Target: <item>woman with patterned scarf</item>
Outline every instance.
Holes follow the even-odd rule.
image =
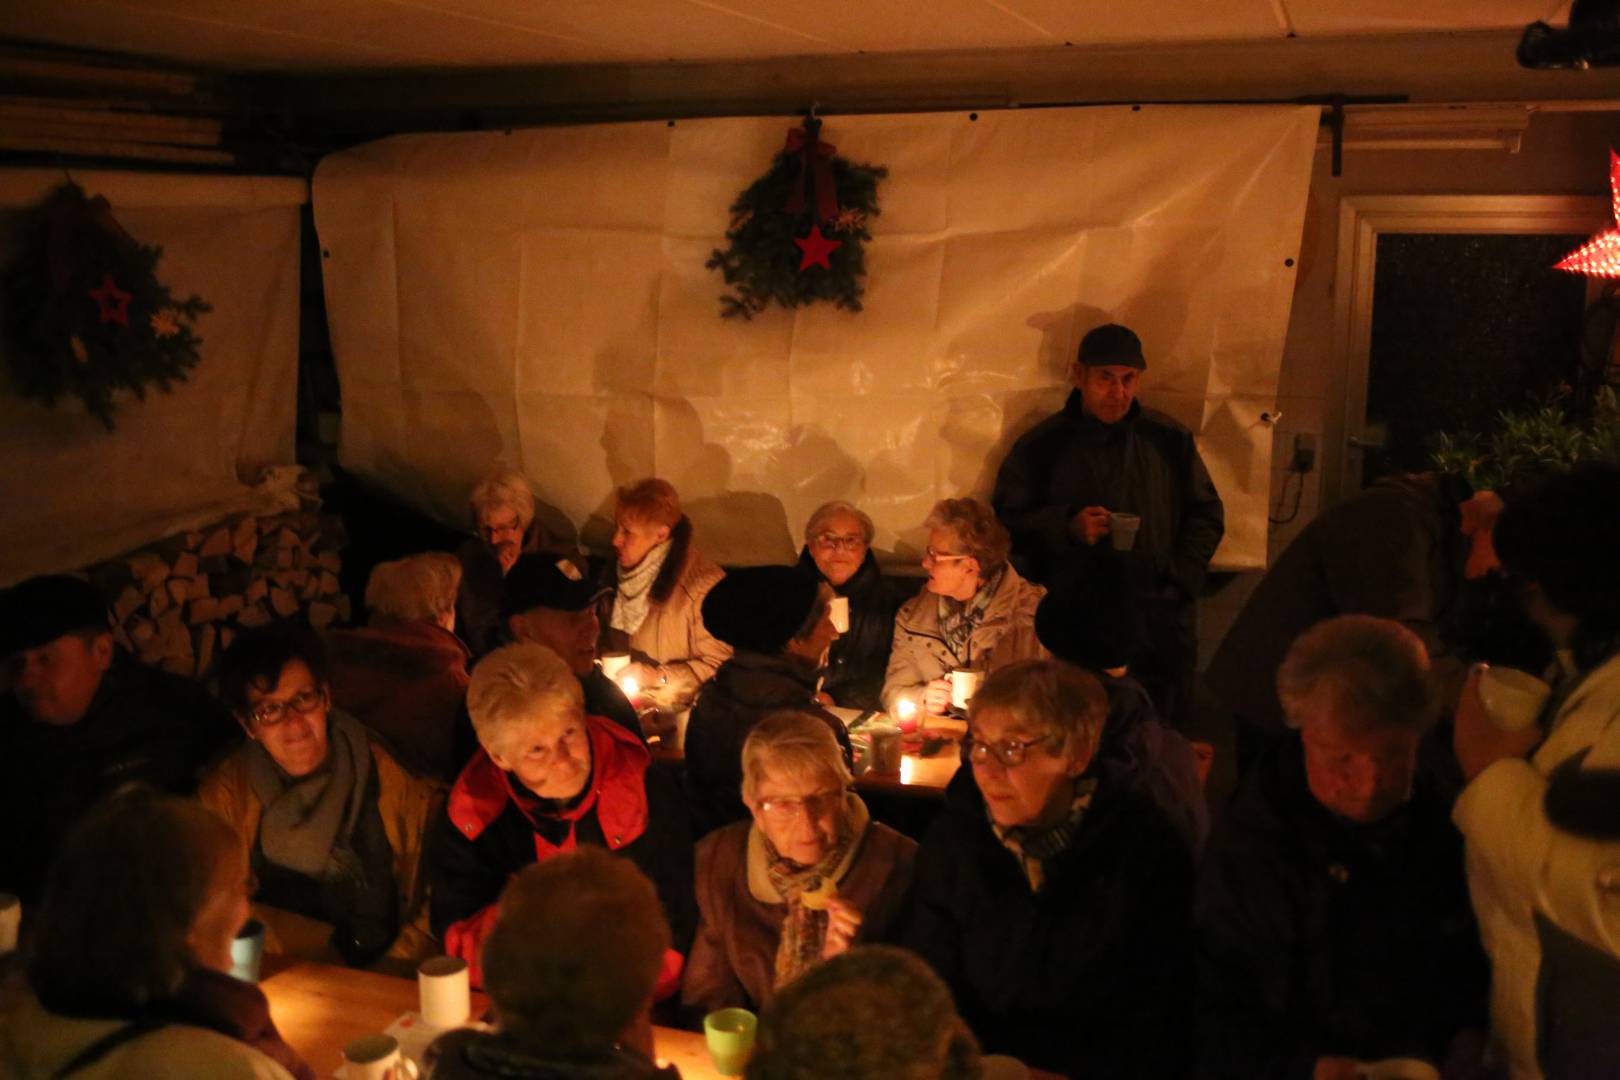
[[[901,607],[895,618],[892,647],[882,693],[884,708],[893,714],[903,699],[930,715],[943,715],[951,705],[950,673],[958,667],[985,672],[1015,660],[1047,656],[1034,634],[1034,615],[1045,589],[1022,578],[1008,561],[1011,539],[988,506],[971,498],[940,500],[924,524],[929,531],[923,564],[928,576],[924,590]]]
[[[841,748],[824,720],[814,715],[786,710],[763,719],[748,736],[742,752],[742,795],[753,819],[715,830],[698,845],[696,863],[699,927],[687,969],[682,998],[697,1014],[728,1006],[761,1007],[785,984],[823,960],[844,952],[852,943],[885,940],[894,926],[910,882],[916,843],[871,819],[863,802],[850,789],[851,779]]]
[[[1109,704],[1094,675],[1054,660],[1015,662],[990,675],[971,703],[965,749],[972,768],[959,770],[946,792],[945,806],[918,852],[912,902],[903,923],[905,944],[924,957],[950,986],[960,1010],[987,1052],[1013,1055],[1031,1066],[1069,1076],[1161,1078],[1187,1075],[1193,965],[1193,863],[1187,844],[1150,797],[1113,781],[1093,766]]]
[[[611,589],[600,602],[601,652],[629,652],[633,661],[618,674],[619,681],[634,680],[639,692],[630,696],[639,709],[649,705],[667,717],[690,708],[700,689],[733,651],[706,630],[700,614],[704,598],[724,572],[692,546],[692,525],[681,509],[678,493],[666,480],[648,478],[616,491],[613,543],[617,557],[604,584]]]

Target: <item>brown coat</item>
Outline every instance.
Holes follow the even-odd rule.
[[[775,960],[787,909],[768,880],[763,839],[752,822],[738,822],[711,833],[698,844],[696,855],[696,889],[700,913],[697,935],[685,968],[682,1003],[707,1011],[736,1005],[757,1010],[769,1001],[775,992]],[[864,917],[854,943],[884,942],[892,936],[911,882],[917,843],[882,824],[868,822],[838,874],[838,896],[863,911]],[[865,807],[852,795],[860,819],[865,820]]]
[[[885,710],[893,713],[898,699],[903,692],[918,696],[928,682],[944,677],[970,657],[953,656],[939,632],[938,596],[925,589],[901,607],[895,619],[893,641],[882,697]],[[1023,578],[1010,564],[970,642],[972,666],[988,672],[1017,660],[1045,658],[1049,655],[1036,638],[1033,617],[1046,589]]]
[[[614,596],[608,593],[600,602],[599,615],[603,629],[602,652],[628,649],[634,661],[662,667],[670,680],[662,687],[643,688],[643,695],[655,701],[661,711],[672,712],[690,708],[702,686],[732,654],[733,649],[710,634],[701,618],[702,601],[725,572],[691,546],[691,527],[684,517],[672,532],[671,547],[665,563],[651,589],[649,611],[642,625],[629,638],[610,627]]]
[[[410,775],[380,746],[372,742],[371,750],[378,780],[378,807],[386,836],[394,853],[394,871],[401,902],[401,933],[387,954],[388,959],[414,961],[439,952],[427,930],[426,880],[420,873],[422,847],[428,820],[441,799],[437,787]],[[206,808],[226,822],[242,841],[242,857],[246,863],[257,840],[263,808],[250,783],[244,747],[218,763],[201,781],[197,796]],[[252,914],[266,924],[266,951],[340,963],[328,945],[331,926],[292,912],[255,904]]]

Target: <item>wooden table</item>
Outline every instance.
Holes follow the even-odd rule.
[[[966,723],[960,720],[929,716],[925,721],[923,736],[930,741],[938,739],[943,741],[931,755],[923,757],[918,748],[909,749],[902,757],[900,771],[896,774],[877,774],[868,770],[860,773],[855,781],[857,790],[877,791],[910,796],[940,797],[960,766],[960,741],[966,730]],[[834,707],[829,710],[840,718],[848,727],[871,715],[857,710]],[[886,716],[878,715],[878,719],[887,720]]]
[[[404,1014],[418,1009],[417,983],[403,978],[307,962],[295,962],[261,980],[261,987],[270,1002],[272,1016],[285,1041],[311,1064],[319,1078],[331,1077],[342,1061],[342,1047],[357,1037],[384,1031]],[[722,1080],[709,1058],[702,1034],[655,1026],[655,1052],[661,1064],[675,1064],[684,1080]],[[473,1016],[484,1015],[490,1004],[483,993],[472,993]],[[265,957],[267,971],[275,967],[274,958]]]

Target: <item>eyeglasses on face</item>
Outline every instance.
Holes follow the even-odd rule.
[[[802,812],[812,818],[819,818],[836,810],[843,802],[845,793],[841,788],[800,796],[767,797],[760,800],[760,809],[766,815],[774,819],[789,819]]]
[[[972,558],[969,554],[961,553],[940,552],[928,546],[925,550],[925,560],[936,563],[952,562]]]
[[[287,701],[270,700],[261,702],[248,710],[248,716],[262,727],[276,727],[288,718],[289,711],[294,712],[301,716],[306,716],[316,711],[324,701],[324,692],[318,689],[308,688],[300,691]]]
[[[843,551],[854,552],[867,547],[865,537],[858,535],[842,535],[823,532],[813,537],[813,542],[816,546],[833,551]]]
[[[1016,767],[1025,762],[1029,748],[1060,738],[1055,732],[1031,740],[1005,739],[993,743],[979,740],[970,732],[962,738],[964,751],[969,761],[975,764],[985,764],[993,757],[1004,767]]]

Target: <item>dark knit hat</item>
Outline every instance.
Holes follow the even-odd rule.
[[[539,607],[576,613],[590,606],[609,589],[594,583],[569,559],[550,553],[530,553],[520,556],[506,576],[502,587],[501,614],[504,619]]]
[[[1132,589],[1125,565],[1107,559],[1084,575],[1055,586],[1040,602],[1035,617],[1036,635],[1041,644],[1059,659],[1095,672],[1132,664],[1137,645]]]
[[[712,635],[737,649],[769,654],[780,652],[802,627],[814,608],[821,584],[819,576],[800,567],[771,565],[731,570],[713,587],[703,601],[701,612],[704,624]]]
[[[0,593],[0,656],[7,656],[43,645],[72,632],[90,629],[105,630],[109,628],[108,605],[100,593],[85,580],[65,575],[45,575],[26,580]]]
[[[1094,366],[1116,365],[1145,370],[1146,366],[1139,337],[1130,328],[1117,324],[1106,324],[1095,328],[1085,335],[1080,344],[1077,358],[1079,363]]]

